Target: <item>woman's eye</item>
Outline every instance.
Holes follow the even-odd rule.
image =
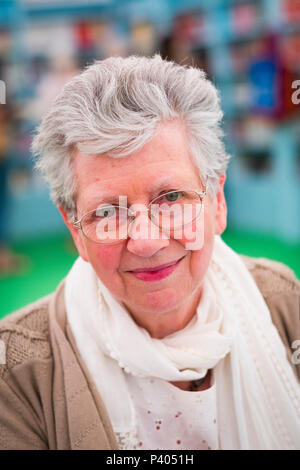
[[[114,216],[116,213],[116,208],[113,206],[106,206],[98,209],[97,210],[95,214],[96,217],[106,218]]]
[[[171,193],[165,195],[165,199],[166,198],[168,202],[175,202],[181,197],[182,193],[178,191],[175,191]]]

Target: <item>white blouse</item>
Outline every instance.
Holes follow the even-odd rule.
[[[137,377],[130,374],[125,374],[128,385],[135,409],[138,432],[136,443],[128,441],[121,435],[117,435],[119,448],[131,450],[135,449],[166,450],[218,450],[218,444],[216,394],[216,386],[214,374],[215,370],[211,369],[211,388],[201,391],[185,391],[166,381],[159,379],[153,379]]]

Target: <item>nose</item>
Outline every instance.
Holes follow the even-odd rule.
[[[127,244],[127,249],[132,253],[139,256],[144,257],[150,257],[152,256],[161,249],[169,245],[169,238],[165,234],[161,233],[159,228],[150,220],[147,213],[141,213],[130,225],[128,234],[129,238]]]

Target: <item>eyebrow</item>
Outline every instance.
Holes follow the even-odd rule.
[[[159,181],[150,188],[152,189],[147,190],[148,195],[151,196],[151,200],[157,192],[165,188],[172,185],[173,188],[178,187],[178,188],[186,186],[185,184],[175,179],[171,180],[169,176]],[[97,205],[105,203],[110,204],[114,204],[119,205],[119,198],[121,195],[124,196],[123,194],[117,195],[111,191],[107,191],[95,196],[95,198],[88,204],[93,205]]]

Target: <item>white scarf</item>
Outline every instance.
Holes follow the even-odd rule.
[[[162,339],[155,339],[143,328],[136,324],[124,306],[110,292],[97,276],[91,265],[78,257],[66,278],[65,297],[67,316],[79,350],[90,372],[107,409],[115,432],[122,433],[135,433],[137,426],[132,400],[126,384],[124,371],[137,376],[160,378],[168,381],[193,380],[203,377],[209,368],[213,368],[216,382],[219,442],[222,449],[300,449],[300,388],[288,359],[278,331],[272,322],[269,310],[254,280],[241,259],[219,236],[215,236],[213,252],[203,283],[203,291],[196,314],[185,328]]]

